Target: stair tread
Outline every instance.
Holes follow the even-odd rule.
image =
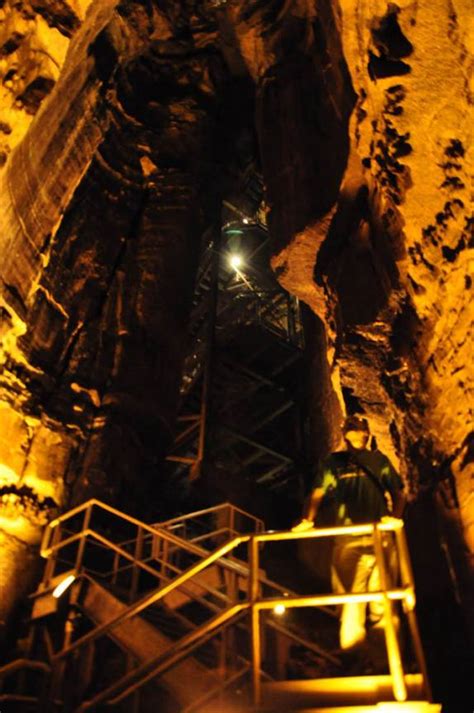
[[[284,705],[285,709],[293,705],[308,707],[315,705],[348,705],[375,704],[382,701],[393,701],[392,678],[387,674],[380,675],[370,675],[282,681],[263,683],[262,688],[263,698],[266,703],[273,705]],[[421,674],[405,674],[405,681],[409,700],[420,700],[424,698],[423,689],[423,678]]]
[[[160,651],[165,652],[172,644],[172,640],[163,634],[155,627],[142,617],[136,616],[119,624],[110,635],[121,645],[133,653],[139,661],[143,662],[153,659]],[[195,657],[190,657],[176,665],[173,669],[163,674],[162,680],[182,704],[188,704],[215,684],[216,678],[212,670],[204,666]],[[97,624],[102,624],[114,618],[126,610],[127,605],[122,602],[108,590],[95,582],[90,581],[82,606]],[[187,686],[182,686],[182,680],[187,680]]]
[[[267,682],[263,684],[264,688],[300,688],[304,689],[309,686],[323,690],[337,690],[344,684],[349,688],[353,688],[358,686],[363,689],[372,688],[382,685],[391,685],[391,676],[388,674],[379,674],[377,675],[372,675],[350,676],[325,678],[278,681]],[[422,683],[422,675],[419,673],[406,673],[405,678],[407,684],[415,685]]]
[[[351,705],[324,707],[298,708],[291,706],[285,708],[285,713],[369,713],[372,711],[374,713],[441,713],[441,704],[433,703],[421,700],[417,700],[402,703],[388,701],[376,703],[372,705]],[[274,708],[260,708],[257,713],[278,713],[282,709]]]

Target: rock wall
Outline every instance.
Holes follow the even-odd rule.
[[[89,1],[48,3],[43,0],[5,0],[0,7],[0,166],[4,165],[12,149],[20,143],[44,99],[48,96],[56,83],[63,67],[71,36],[83,20]]]
[[[197,15],[178,15],[171,6],[162,12],[148,4],[105,2],[93,4],[71,41],[60,77],[3,169],[0,191],[0,263],[3,335],[2,342],[0,468],[4,536],[35,548],[43,525],[57,509],[95,495],[143,515],[160,493],[159,465],[170,440],[186,335],[185,331],[201,234],[215,215],[214,196],[218,182],[214,147],[218,135],[216,89],[226,77],[224,65],[210,43],[214,33]],[[5,615],[14,598],[10,590],[20,579],[12,571],[9,584],[3,581],[0,616]],[[191,32],[192,24],[198,28],[198,43]]]
[[[465,539],[472,553],[474,542],[474,509],[472,505],[472,362],[469,358],[472,320],[472,206],[469,183],[473,165],[472,69],[473,65],[472,9],[468,1],[422,3],[346,0],[340,3],[323,0],[313,2],[233,4],[236,31],[247,65],[257,85],[259,127],[263,167],[268,190],[269,222],[275,238],[274,268],[282,284],[310,306],[324,326],[327,366],[317,363],[322,380],[316,392],[317,412],[315,437],[326,450],[338,441],[338,426],[343,412],[366,414],[378,446],[387,453],[402,472],[412,496],[435,489],[439,482],[449,483],[451,503],[461,516]],[[327,374],[331,384],[322,387]]]
[[[394,407],[388,423],[392,440],[411,480],[432,480],[442,475],[442,465],[451,460],[465,533],[471,552],[474,548],[474,513],[469,443],[472,450],[472,361],[469,357],[472,341],[472,262],[473,234],[471,180],[474,164],[473,131],[474,112],[472,6],[469,2],[436,0],[429,3],[348,2],[341,5],[340,27],[344,50],[359,100],[351,125],[352,142],[362,164],[369,192],[373,225],[369,239],[386,238],[398,272],[396,304],[390,317],[385,367],[379,378]],[[362,335],[365,342],[371,342],[371,335]]]

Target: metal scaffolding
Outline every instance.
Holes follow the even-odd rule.
[[[181,401],[175,440],[166,460],[173,465],[174,475],[194,480],[200,475],[203,463],[223,466],[229,475],[247,478],[270,489],[282,490],[298,477],[304,457],[304,371],[302,367],[304,340],[298,300],[283,290],[276,280],[269,265],[269,238],[266,226],[257,218],[251,219],[226,202],[225,213],[228,218],[221,229],[206,234],[196,281],[189,327],[189,349],[184,365],[181,388]]]

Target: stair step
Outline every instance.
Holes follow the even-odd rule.
[[[376,704],[382,701],[393,701],[392,678],[388,675],[357,676],[302,680],[295,680],[267,683],[262,686],[263,700],[266,705],[283,708],[287,711],[293,708],[308,708],[315,705],[322,706],[357,706],[368,704]],[[406,674],[405,679],[409,700],[418,701],[424,699],[423,686],[423,680],[421,674]]]
[[[171,645],[171,640],[142,617],[136,616],[129,620],[124,621],[112,630],[109,635],[122,647],[132,653],[139,662],[143,663],[154,658],[161,652],[165,652]],[[202,695],[216,684],[216,677],[214,673],[203,665],[195,658],[190,657],[163,674],[161,681],[181,705],[189,705],[197,697]],[[127,606],[115,597],[106,589],[94,582],[90,581],[81,605],[90,618],[99,625],[114,619],[126,610]],[[186,680],[186,686],[182,685]]]
[[[441,713],[441,704],[427,702],[420,700],[421,701],[395,702],[380,702],[369,706],[364,705],[328,707],[306,708],[302,709],[291,706],[286,709],[286,713],[387,713]],[[282,709],[268,708],[260,708],[257,713],[278,713]]]

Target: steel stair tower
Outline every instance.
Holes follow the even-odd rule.
[[[245,190],[251,192],[245,204],[250,208],[245,212],[228,201],[224,202],[221,226],[203,235],[201,257],[195,285],[193,304],[189,325],[189,350],[185,360],[181,388],[181,401],[174,443],[167,456],[170,485],[174,494],[210,470],[221,474],[217,480],[248,482],[250,488],[283,495],[300,492],[308,465],[306,442],[305,381],[303,362],[304,336],[298,300],[283,290],[270,268],[270,240],[261,206],[261,187],[256,174],[250,173]]]

